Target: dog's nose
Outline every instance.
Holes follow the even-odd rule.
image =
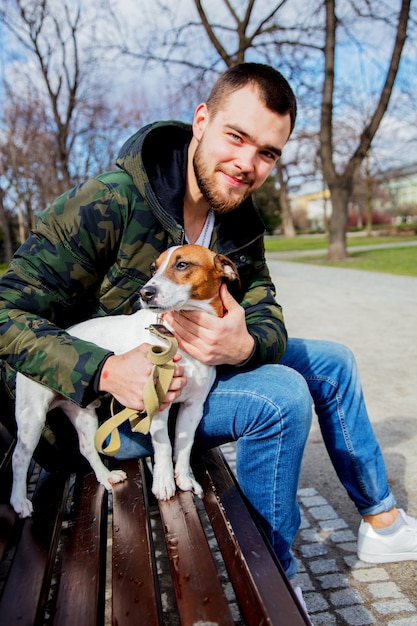
[[[156,294],[156,288],[153,286],[144,286],[140,291],[140,296],[143,301],[148,303],[152,301]]]

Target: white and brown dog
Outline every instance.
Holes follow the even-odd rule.
[[[174,310],[202,310],[220,316],[224,313],[219,294],[220,284],[224,281],[239,281],[237,270],[228,258],[197,245],[186,245],[169,248],[156,261],[153,276],[140,291],[142,308],[131,315],[111,316],[91,319],[71,327],[68,332],[74,336],[92,342],[117,354],[124,353],[145,342],[163,345],[163,341],[149,334],[148,326],[157,322],[158,313]],[[16,447],[13,456],[13,484],[10,502],[20,518],[32,515],[32,504],[26,497],[26,480],[29,464],[45,423],[47,412],[58,407],[64,411],[77,430],[81,452],[89,462],[98,480],[109,491],[113,485],[126,479],[124,472],[106,468],[95,448],[94,437],[98,427],[97,411],[98,401],[83,409],[52,390],[18,373],[16,384],[16,419],[18,430]],[[188,382],[177,401],[180,405],[177,419],[174,448],[175,471],[173,467],[172,450],[168,432],[168,409],[156,413],[152,420],[150,430],[154,451],[153,485],[152,491],[158,499],[166,500],[174,496],[177,486],[182,490],[191,490],[202,497],[202,487],[193,479],[190,467],[190,456],[196,429],[202,417],[204,403],[215,377],[215,367],[204,365],[183,352],[182,362]]]

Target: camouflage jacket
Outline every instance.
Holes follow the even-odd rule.
[[[188,147],[191,136],[191,126],[178,122],[158,122],[140,130],[124,144],[117,160],[118,169],[97,176],[63,194],[47,209],[40,214],[37,226],[16,253],[10,267],[0,280],[0,357],[6,364],[7,380],[15,370],[52,388],[81,406],[88,404],[96,395],[96,380],[109,351],[73,337],[64,329],[88,317],[131,313],[138,304],[138,291],[150,276],[149,266],[163,250],[184,241],[182,210]],[[275,292],[264,257],[263,224],[252,202],[248,200],[232,213],[217,216],[210,248],[230,256],[238,267],[242,285],[240,293],[235,295],[245,309],[248,328],[255,340],[256,348],[247,366],[253,367],[266,362],[276,362],[285,351],[286,335],[281,308],[275,301]]]

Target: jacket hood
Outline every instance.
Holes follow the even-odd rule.
[[[188,146],[192,137],[192,125],[177,121],[161,121],[145,126],[126,141],[120,151],[116,162],[117,166],[124,170],[129,174],[140,193],[156,213],[163,212],[165,219],[170,216],[173,228],[178,227],[178,222],[182,224],[182,209],[185,190]]]

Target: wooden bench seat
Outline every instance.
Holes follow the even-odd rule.
[[[128,481],[117,485],[110,497],[91,473],[75,477],[40,472],[33,498],[35,510],[33,519],[19,520],[8,503],[11,476],[10,459],[13,443],[3,432],[0,471],[0,624],[15,625],[93,626],[107,624],[136,626],[217,624],[226,626],[235,624],[297,626],[309,623],[292,589],[251,514],[224,458],[218,450],[207,451],[197,459],[194,470],[204,489],[205,499],[196,503],[191,492],[180,492],[169,501],[156,503],[149,494],[150,471],[144,460],[117,463],[128,473]],[[212,529],[240,610],[239,619],[233,614],[227,586],[221,579],[211,539],[207,535],[207,525]],[[170,571],[161,573],[161,547],[155,544],[155,522],[164,538]],[[166,606],[167,586],[173,603]]]

